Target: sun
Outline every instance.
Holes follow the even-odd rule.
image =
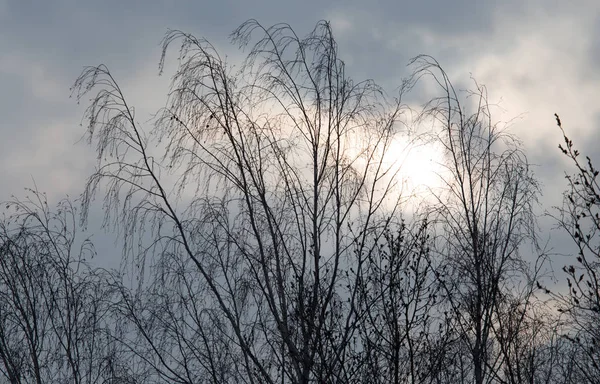
[[[385,175],[379,177],[379,186],[394,185],[393,190],[388,190],[386,186],[376,192],[386,194],[378,196],[386,201],[385,205],[392,208],[400,201],[406,202],[410,201],[417,204],[424,201],[435,201],[435,196],[440,194],[442,188],[444,188],[447,169],[444,165],[444,150],[439,142],[418,140],[399,133],[388,142],[385,147],[379,149],[379,159],[385,171]],[[353,164],[359,168],[367,166],[361,147],[361,140],[353,138],[346,141],[349,158],[353,158]]]
[[[444,159],[444,155],[443,148],[438,144],[430,142],[418,142],[407,137],[400,136],[393,139],[386,154],[386,161],[392,161],[395,169],[396,176],[401,184],[403,194],[426,199],[432,198],[436,191],[443,187]]]

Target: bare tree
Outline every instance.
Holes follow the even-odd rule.
[[[29,191],[32,196],[24,201],[16,200],[6,203],[0,227],[0,374],[11,383],[105,383],[111,376],[106,372],[104,359],[110,343],[104,330],[109,293],[104,288],[102,274],[88,268],[85,258],[93,257],[94,249],[88,240],[78,242],[75,235],[76,222],[74,208],[68,200],[61,201],[54,212],[50,209],[44,195],[36,191]]]
[[[567,353],[563,346],[562,340],[563,322],[556,314],[555,310],[549,306],[547,302],[538,301],[529,303],[516,301],[499,304],[504,307],[499,313],[494,335],[503,358],[502,371],[502,381],[508,383],[549,383],[572,382],[564,379],[564,372],[560,372],[564,367],[564,357]]]
[[[250,19],[232,34],[232,41],[249,52],[241,67],[229,65],[209,42],[179,31],[168,31],[163,43],[162,72],[170,45],[180,43],[179,62],[165,108],[158,113],[152,130],[142,128],[116,79],[104,65],[84,69],[72,90],[79,100],[91,91],[93,96],[87,112],[89,141],[97,146],[98,168],[88,180],[83,198],[84,221],[98,190],[104,191],[105,225],[118,229],[124,240],[124,259],[132,269],[111,274],[108,285],[117,298],[111,301],[110,314],[113,324],[107,331],[115,362],[126,358],[133,368],[110,364],[127,381],[192,383],[447,383],[453,382],[495,383],[550,382],[568,376],[550,367],[557,361],[566,362],[554,325],[540,320],[541,304],[535,296],[544,258],[537,244],[535,207],[539,190],[518,140],[493,124],[484,86],[469,94],[475,105],[469,113],[442,68],[432,57],[419,56],[411,63],[417,67],[411,80],[403,84],[398,98],[390,98],[372,81],[354,82],[347,76],[328,22],[321,22],[303,39],[284,23],[267,28]],[[442,125],[436,140],[443,147],[447,162],[441,176],[445,185],[423,219],[407,225],[401,218],[396,170],[389,149],[404,122],[401,95],[423,76],[434,77],[444,94],[428,103],[422,115]],[[529,261],[521,253],[528,244],[534,252]]]
[[[575,148],[573,142],[567,135],[557,114],[555,114],[556,122],[562,133],[564,144],[559,144],[559,148],[575,168],[575,174],[567,174],[568,188],[564,193],[563,205],[558,209],[557,222],[571,237],[577,249],[576,261],[562,269],[567,275],[568,293],[557,297],[563,302],[560,310],[569,316],[571,328],[567,338],[573,345],[571,350],[577,357],[573,359],[573,366],[577,373],[579,382],[597,382],[600,377],[600,329],[597,324],[600,319],[600,187],[598,180],[599,170],[594,167],[591,157],[586,156],[585,161],[581,159],[579,150]]]
[[[375,383],[419,383],[432,382],[439,372],[449,349],[448,314],[442,313],[438,295],[440,288],[436,281],[432,267],[430,251],[431,240],[429,235],[428,224],[426,220],[412,228],[402,221],[397,231],[387,231],[377,251],[368,259],[367,272],[361,291],[361,304],[368,308],[367,314],[360,330],[364,347],[365,365],[364,381]]]
[[[97,145],[98,169],[88,181],[83,205],[87,213],[96,191],[104,182],[106,223],[118,226],[125,239],[125,256],[140,268],[139,284],[131,289],[116,279],[122,297],[119,308],[130,330],[120,340],[154,376],[151,380],[168,380],[183,383],[199,382],[292,383],[357,383],[364,350],[358,336],[371,307],[364,304],[363,287],[373,257],[395,219],[398,207],[395,170],[386,151],[400,128],[401,98],[390,100],[373,81],[354,82],[347,76],[328,22],[320,22],[308,36],[300,39],[286,23],[266,28],[251,19],[233,32],[232,41],[250,50],[241,68],[230,67],[209,42],[178,31],[170,31],[164,40],[162,66],[169,46],[181,42],[179,68],[175,73],[167,107],[160,113],[151,136],[136,122],[134,110],[106,66],[86,68],[73,87],[78,99],[93,89],[98,89],[87,112],[89,139]]]
[[[499,343],[507,340],[495,337],[503,332],[497,328],[503,326],[503,303],[516,302],[526,314],[534,289],[533,283],[541,265],[536,261],[530,264],[523,259],[520,249],[527,244],[536,245],[534,208],[539,190],[530,170],[527,160],[517,140],[493,123],[485,87],[476,84],[476,90],[468,93],[473,112],[469,112],[446,74],[437,61],[429,56],[419,56],[411,61],[415,68],[413,77],[415,81],[425,76],[433,79],[440,87],[442,96],[432,99],[424,108],[423,117],[432,119],[441,130],[435,139],[444,149],[447,163],[440,174],[444,187],[441,191],[432,191],[437,202],[431,210],[432,216],[437,224],[438,280],[443,288],[445,301],[454,315],[455,333],[460,336],[458,342],[464,344],[470,354],[470,367],[460,381],[479,383],[505,380],[499,376],[508,356],[505,349]]]

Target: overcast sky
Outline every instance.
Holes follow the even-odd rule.
[[[455,84],[468,85],[470,75],[487,86],[491,102],[499,102],[505,112],[495,117],[501,122],[519,116],[510,129],[522,139],[536,173],[544,185],[544,205],[557,204],[565,184],[563,173],[566,165],[557,148],[561,138],[552,116],[557,111],[579,149],[595,157],[600,139],[600,1],[521,0],[491,1],[478,0],[372,1],[345,0],[341,1],[224,0],[218,1],[166,0],[112,0],[98,1],[76,0],[0,0],[0,200],[23,195],[23,187],[32,187],[32,180],[53,199],[66,195],[77,197],[94,165],[94,151],[83,142],[76,143],[85,131],[79,125],[84,108],[69,97],[69,88],[84,66],[105,63],[117,79],[141,121],[164,105],[170,72],[158,78],[159,44],[167,29],[179,29],[207,39],[234,61],[241,55],[228,42],[228,34],[246,19],[254,18],[266,25],[282,22],[290,23],[299,35],[305,35],[320,18],[331,21],[340,49],[340,56],[348,65],[350,75],[356,79],[373,78],[391,92],[409,72],[406,64],[411,57],[422,53],[434,56],[446,70]]]

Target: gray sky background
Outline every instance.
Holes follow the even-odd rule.
[[[491,102],[499,102],[505,113],[496,114],[495,120],[504,121],[520,116],[509,129],[522,139],[536,173],[543,184],[545,206],[557,205],[565,185],[563,173],[568,166],[556,148],[561,139],[552,114],[557,112],[580,150],[599,160],[600,123],[600,2],[593,0],[556,1],[529,0],[485,1],[480,0],[368,1],[349,0],[339,1],[224,0],[219,1],[165,0],[0,0],[0,201],[14,195],[23,196],[23,187],[32,187],[32,180],[54,200],[65,195],[78,196],[95,163],[93,149],[78,141],[85,131],[79,124],[85,107],[69,97],[69,88],[84,66],[105,63],[117,79],[142,122],[164,104],[171,71],[158,78],[159,44],[167,29],[179,29],[207,39],[233,60],[241,55],[228,42],[228,34],[246,19],[255,18],[265,25],[286,21],[301,35],[308,33],[319,19],[330,20],[349,74],[355,79],[372,78],[392,92],[410,72],[406,65],[410,58],[422,53],[432,55],[440,62],[457,86],[470,85],[469,75],[487,86]],[[553,233],[552,244],[568,244],[563,234]],[[98,244],[100,249],[109,250],[109,245]],[[173,49],[171,57],[173,64],[177,52]],[[557,259],[558,269],[565,263]]]

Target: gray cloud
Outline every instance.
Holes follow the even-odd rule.
[[[374,78],[391,93],[409,73],[406,62],[419,53],[431,54],[439,60],[459,88],[471,86],[469,74],[488,86],[492,103],[502,100],[497,118],[505,121],[522,114],[510,127],[523,141],[544,187],[544,206],[558,205],[564,185],[563,172],[567,165],[556,147],[561,140],[552,115],[558,112],[581,150],[597,157],[600,83],[600,20],[596,16],[600,8],[596,1],[579,1],[575,4],[543,0],[492,2],[464,0],[450,2],[434,0],[412,2],[382,1],[285,2],[272,0],[249,1],[233,0],[207,3],[184,0],[91,1],[59,0],[52,1],[0,0],[0,172],[0,201],[20,192],[23,186],[31,186],[31,178],[54,199],[67,194],[77,196],[94,164],[94,152],[82,143],[75,144],[84,131],[79,125],[84,105],[78,106],[69,97],[69,87],[85,65],[107,64],[120,82],[142,121],[164,104],[169,75],[158,78],[159,42],[168,28],[180,29],[198,36],[205,36],[233,60],[242,55],[228,44],[228,34],[247,18],[255,18],[267,25],[279,22],[288,22],[301,34],[308,33],[318,19],[330,19],[343,57],[353,78]],[[415,104],[431,94],[432,87],[422,86],[410,98]],[[91,217],[100,218],[102,212],[95,212]],[[545,220],[545,228],[552,226]]]

